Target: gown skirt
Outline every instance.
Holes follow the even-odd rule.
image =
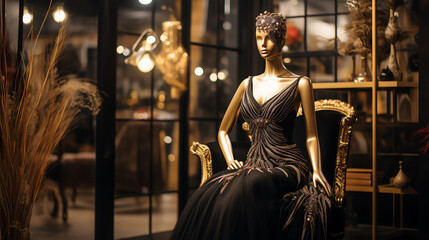
[[[290,85],[279,92],[262,105],[257,102],[253,96],[253,80],[250,76],[249,82],[241,103],[240,110],[245,121],[249,123],[252,142],[243,167],[237,170],[224,170],[214,175],[195,191],[188,201],[169,239],[176,240],[249,240],[304,239],[325,239],[327,219],[331,200],[321,189],[313,187],[307,162],[296,145],[293,143],[292,134],[296,113],[293,102],[299,79],[294,80]]]

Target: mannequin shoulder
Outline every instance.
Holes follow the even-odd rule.
[[[298,84],[298,88],[300,92],[303,91],[311,91],[313,89],[312,86],[312,82],[310,78],[306,76],[302,76],[304,77],[301,77]]]
[[[250,77],[247,78],[243,80],[242,81],[239,86],[237,90],[242,90],[246,89],[249,83],[250,79]]]

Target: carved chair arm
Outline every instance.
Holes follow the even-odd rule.
[[[348,157],[349,153],[351,136],[352,130],[353,125],[356,120],[356,115],[354,110],[350,115],[343,117],[341,121],[341,125],[339,134],[337,155],[334,182],[334,199],[337,206],[342,206],[345,193],[346,181],[346,174],[348,162]]]
[[[201,181],[200,186],[209,178],[213,175],[212,160],[212,158],[210,150],[208,146],[204,144],[202,144],[198,142],[193,141],[193,143],[191,147],[190,148],[191,153],[199,157],[199,158],[201,162]]]

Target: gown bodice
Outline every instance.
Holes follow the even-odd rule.
[[[244,120],[249,124],[249,130],[252,137],[252,143],[246,159],[245,166],[271,168],[279,166],[292,165],[298,168],[300,173],[308,173],[308,164],[304,161],[301,153],[293,141],[293,131],[296,113],[294,102],[296,91],[300,77],[296,79],[290,84],[261,105],[256,100],[253,94],[253,78],[250,77],[247,87],[242,99],[240,110]]]

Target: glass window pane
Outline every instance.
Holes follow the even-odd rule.
[[[222,117],[224,114],[238,86],[242,79],[237,79],[238,73],[238,53],[233,51],[219,51],[220,57],[218,65],[219,65],[218,80],[219,102],[220,106],[219,107],[219,111],[218,116]]]
[[[174,86],[175,82],[181,82],[185,80],[180,77],[181,74],[164,76],[159,70],[157,66],[153,69],[154,79],[154,84],[155,84],[153,96],[154,98],[154,119],[179,119],[179,99],[183,92],[180,88]],[[164,78],[168,78],[168,82],[164,79]],[[185,74],[183,74],[183,77],[186,77]],[[183,73],[186,73],[184,70]],[[186,65],[183,66],[186,67]]]
[[[332,82],[335,80],[334,73],[334,57],[328,56],[330,57],[311,57],[310,60],[310,78],[311,78],[313,82]]]
[[[156,152],[159,152],[159,144],[151,146],[150,140],[150,123],[146,121],[118,121],[116,125],[116,133],[115,144],[116,148],[115,157],[116,161],[115,192],[120,195],[125,194],[149,194],[149,179],[150,153],[152,147],[155,158]]]
[[[182,31],[182,24],[176,20],[180,14],[180,4],[177,4],[173,1],[165,0],[156,3],[155,18],[155,31],[159,39],[157,47],[154,51],[155,67],[153,70],[154,78],[154,119],[178,119],[179,113],[179,99],[184,92],[186,87],[186,77],[187,61],[189,57],[183,46],[181,37]]]
[[[196,46],[191,46],[190,87],[190,100],[189,113],[190,117],[216,117],[216,90],[217,88],[216,83],[217,79],[216,60],[216,49]]]
[[[340,43],[344,43],[348,40],[350,39],[350,33],[346,31],[345,27],[349,22],[350,24],[350,17],[347,15],[338,15],[337,18],[337,36]]]
[[[193,1],[191,5],[192,5],[191,16],[191,42],[210,44],[215,45],[216,43],[216,36],[218,29],[218,1]]]
[[[303,38],[304,40],[304,27],[305,23],[304,18],[291,18],[287,20],[287,24],[286,45],[283,49],[284,52],[303,51],[304,49]]]
[[[356,57],[348,56],[337,56],[337,77],[338,81],[352,81],[354,80],[354,76],[353,73],[355,64],[352,60]]]
[[[154,29],[158,35],[159,37],[162,32],[162,25],[164,21],[168,21],[175,20],[180,21],[181,19],[181,3],[180,1],[170,0],[160,0],[152,1],[154,0],[151,1],[156,2],[155,7],[155,27]]]
[[[307,14],[321,14],[334,13],[335,11],[335,2],[331,0],[307,0],[308,4],[307,10]]]
[[[128,197],[115,198],[114,207],[115,205],[114,218],[114,239],[121,239],[145,235],[149,235],[149,196],[126,196]]]
[[[117,42],[118,47],[123,47],[123,51],[117,55],[117,71],[116,94],[116,119],[149,119],[151,114],[150,105],[151,77],[151,72],[147,73],[143,73],[135,66],[129,64],[125,64],[125,59],[130,55],[131,48],[138,36],[126,34],[119,34]]]
[[[308,17],[307,22],[307,51],[315,51],[326,50],[329,46],[330,41],[335,38],[335,20],[334,16],[327,16],[323,17]]]
[[[408,1],[405,5],[404,7],[400,7],[395,10],[399,13],[398,22],[400,27],[402,31],[407,31],[408,33],[408,37],[404,39],[405,40],[399,42],[399,45],[398,50],[400,49],[415,50],[417,49],[416,37],[419,31],[419,22],[416,18],[415,12],[411,9],[415,8],[412,6],[413,2],[412,1]]]
[[[189,146],[191,146],[194,141],[201,143],[207,143],[212,142],[217,140],[217,128],[216,121],[189,121]],[[189,152],[189,159],[188,174],[189,188],[195,188],[200,185],[201,177],[201,165],[200,161],[197,156],[194,155]]]
[[[139,35],[144,29],[151,28],[152,24],[152,9],[151,11],[152,6],[151,4],[147,5],[140,4],[139,1],[118,1],[118,33],[124,32],[127,33],[134,33]]]
[[[337,0],[337,9],[338,13],[348,12],[347,11],[346,4],[346,0]]]
[[[307,73],[307,58],[305,57],[294,58],[288,57],[284,57],[283,60],[284,63],[287,68],[288,69],[296,74],[301,75],[306,75]]]
[[[115,152],[115,214],[114,218],[115,228],[114,238],[122,238],[145,235],[149,234],[149,216],[148,212],[149,206],[149,181],[150,151],[152,147],[155,157],[155,152],[159,152],[159,145],[151,146],[150,140],[150,123],[141,121],[117,121],[116,125]]]
[[[238,5],[239,1],[233,0],[223,0],[224,5],[221,11],[223,15],[223,19],[218,23],[220,24],[218,33],[220,42],[217,44],[219,45],[233,48],[238,47],[238,35],[240,32],[238,28],[239,19],[238,16]]]
[[[153,127],[153,158],[152,165],[153,189],[154,193],[169,191],[178,191],[178,172],[179,150],[179,122],[155,122]]]
[[[178,217],[178,193],[164,193],[162,194],[158,194],[153,196],[154,210],[152,216],[152,233],[157,233],[171,231],[174,227],[177,221]]]
[[[285,17],[295,16],[304,16],[304,0],[280,0],[278,1],[279,13],[282,13]]]

